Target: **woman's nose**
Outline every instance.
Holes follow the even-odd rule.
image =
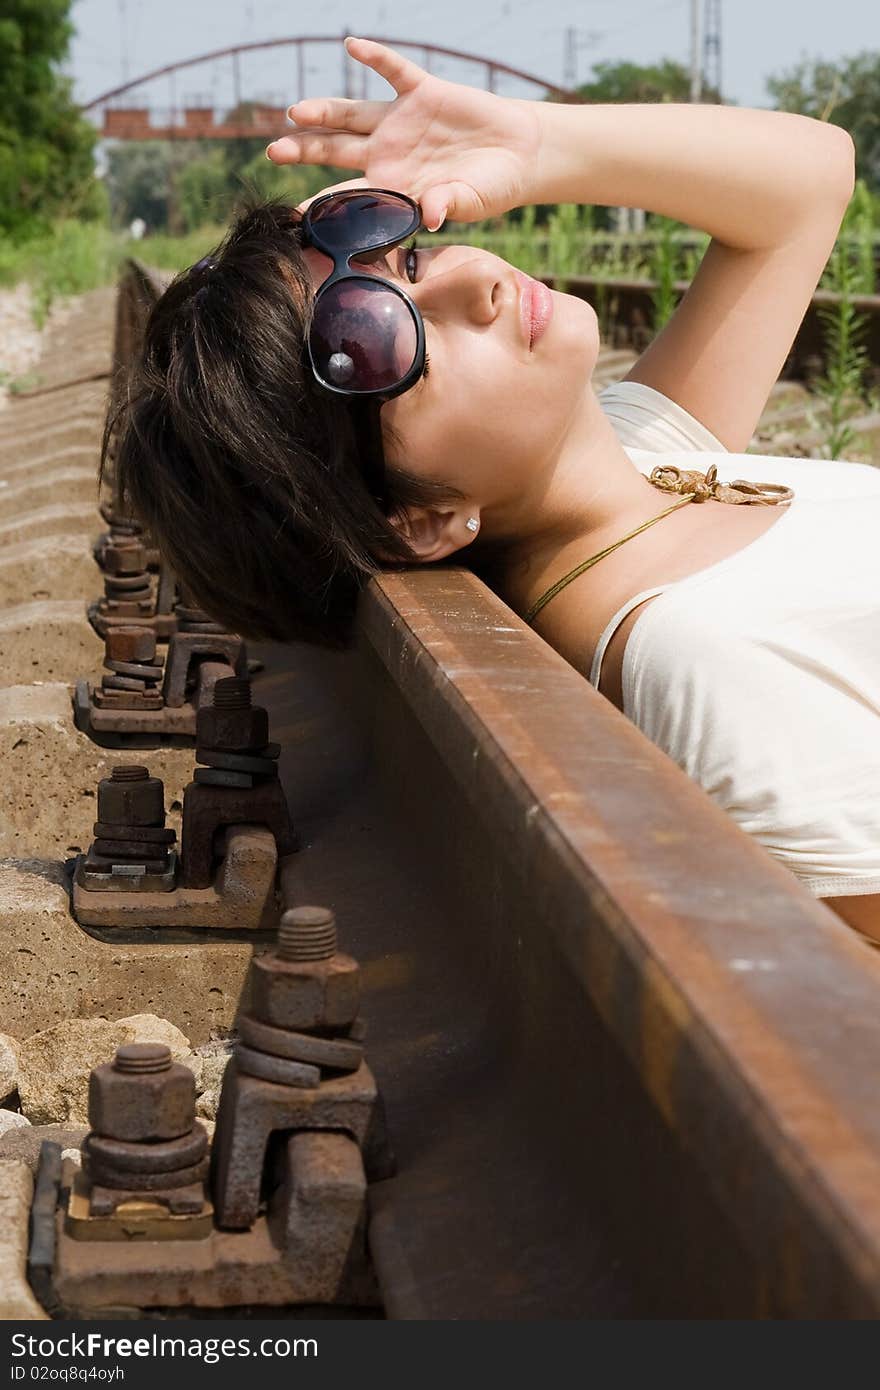
[[[459,263],[445,271],[437,267],[409,289],[410,296],[422,312],[428,316],[467,318],[470,322],[483,325],[492,323],[499,314],[504,298],[504,284],[495,265],[475,258]]]

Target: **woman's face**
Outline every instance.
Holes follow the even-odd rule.
[[[486,250],[465,246],[443,246],[407,252],[406,245],[392,249],[383,261],[355,268],[387,277],[405,288],[424,318],[429,369],[410,390],[381,405],[381,419],[401,435],[402,451],[385,436],[386,461],[418,476],[457,487],[478,507],[506,509],[534,483],[543,463],[553,464],[574,422],[580,417],[600,347],[596,314],[587,302],[552,291],[553,314],[531,349],[520,309],[529,279],[505,261]],[[333,268],[329,258],[313,247],[304,251],[316,290]]]

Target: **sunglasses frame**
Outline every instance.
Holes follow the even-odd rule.
[[[411,388],[423,373],[426,359],[426,339],[424,321],[415,303],[403,289],[384,276],[363,274],[349,267],[356,254],[363,257],[364,252],[350,251],[339,252],[328,245],[320,236],[320,224],[312,222],[312,213],[332,201],[343,201],[366,194],[386,195],[411,206],[413,216],[410,224],[404,233],[366,249],[366,253],[377,258],[402,242],[422,228],[420,206],[406,195],[392,190],[373,188],[360,188],[328,193],[315,200],[303,213],[301,225],[306,239],[304,244],[314,246],[333,261],[333,270],[319,287],[314,298],[312,314],[313,319],[322,296],[335,285],[344,280],[360,280],[375,286],[378,282],[404,302],[416,326],[416,345],[413,363],[401,380],[393,386],[360,391],[328,382],[320,374],[312,351],[310,326],[307,342],[308,355],[313,374],[319,386],[331,394],[348,398],[353,401],[378,402],[391,399]]]

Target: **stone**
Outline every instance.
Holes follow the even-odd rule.
[[[202,1044],[195,1049],[195,1055],[201,1064],[200,1075],[197,1079],[197,1091],[219,1090],[225,1070],[235,1045],[235,1039],[213,1039],[206,1044]]]
[[[216,1121],[216,1117],[219,1100],[219,1089],[204,1090],[196,1099],[196,1117],[201,1120]]]
[[[144,1013],[118,1019],[115,1026],[126,1034],[120,1037],[120,1043],[158,1042],[167,1045],[171,1052],[173,1061],[181,1063],[189,1068],[195,1076],[197,1092],[200,1088],[203,1065],[202,1057],[193,1052],[189,1040],[181,1030],[166,1019]]]
[[[100,669],[103,651],[98,638],[88,622],[82,599],[74,598],[36,600],[0,609],[0,660],[2,664],[4,685],[24,683],[39,679],[74,683],[85,671]],[[83,536],[82,543],[87,546],[87,539]]]
[[[115,764],[129,760],[124,751],[101,748],[73,726],[70,689],[59,681],[30,685],[8,685],[0,690],[0,759],[7,775],[9,791],[0,808],[0,854],[63,858],[88,849],[97,812],[97,786]],[[182,797],[183,788],[192,775],[192,751],[188,749],[156,749],[136,756],[147,760],[151,773],[164,781],[165,806]],[[100,643],[94,637],[93,665],[100,662]],[[180,815],[168,817],[169,826],[180,832]]]
[[[23,511],[12,518],[0,519],[0,546],[35,539],[49,535],[70,533],[78,531],[83,534],[84,544],[88,545],[95,527],[95,505],[93,500],[66,503],[51,503]]]
[[[13,1093],[17,1089],[19,1061],[19,1043],[14,1037],[0,1032],[0,1104],[4,1103]]]
[[[33,1175],[26,1164],[15,1160],[2,1160],[0,1164],[0,1320],[8,1321],[29,1320],[46,1320],[48,1315],[35,1298],[27,1281],[26,1268],[28,1245],[30,1208],[33,1194]]]
[[[100,449],[102,431],[98,419],[81,414],[68,421],[56,422],[37,431],[32,429],[19,433],[13,440],[3,433],[0,417],[0,477],[9,481],[39,472],[46,468],[55,468],[65,465],[85,464],[92,467],[94,480],[96,459]]]
[[[194,1045],[205,1042],[218,1031],[231,1029],[241,990],[254,947],[246,940],[164,941],[158,933],[144,932],[140,939],[116,942],[101,941],[81,928],[70,914],[68,881],[63,864],[50,858],[0,860],[0,1018],[5,1032],[20,1039],[72,1018],[101,1017],[105,1019],[141,1012],[157,1015],[178,1026]]]
[[[3,479],[8,484],[0,492],[0,523],[10,521],[21,512],[30,512],[46,506],[61,503],[90,503],[93,508],[97,490],[94,465],[91,460],[88,467],[52,467],[9,479]]]
[[[35,1176],[37,1168],[41,1144],[45,1139],[57,1143],[67,1155],[74,1149],[78,1152],[88,1131],[86,1126],[40,1125],[27,1125],[26,1127],[13,1129],[0,1137],[0,1160],[15,1160],[26,1164]]]
[[[214,1122],[216,1118],[217,1108],[224,1074],[235,1045],[235,1038],[213,1039],[195,1049],[196,1056],[201,1062],[201,1082],[196,1103],[196,1114],[199,1119]]]
[[[92,556],[81,535],[61,535],[0,547],[0,609],[51,599],[53,593],[66,595],[68,599],[78,595],[82,606],[96,594],[96,567]],[[96,671],[101,664],[97,646],[91,667]]]
[[[23,1113],[35,1124],[65,1123],[84,1124],[88,1122],[89,1073],[97,1065],[111,1061],[118,1046],[133,1042],[160,1042],[169,1045],[174,1060],[189,1066],[194,1073],[200,1069],[200,1059],[195,1059],[185,1035],[166,1020],[145,1013],[113,1021],[100,1018],[68,1020],[26,1038],[21,1047],[19,1091]]]
[[[53,393],[52,414],[56,419],[96,411],[101,415],[106,411],[107,399],[107,381],[84,382],[80,380]],[[47,413],[45,397],[30,400],[23,396],[16,396],[0,416],[0,432],[11,437],[21,437],[29,432],[47,428]]]
[[[30,1126],[30,1122],[23,1114],[6,1109],[0,1109],[0,1135],[4,1135],[9,1131]]]

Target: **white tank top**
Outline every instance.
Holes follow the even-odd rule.
[[[626,643],[622,667],[623,712],[816,897],[880,893],[880,469],[851,462],[733,454],[677,404],[641,383],[624,382],[605,389],[598,398],[633,462],[647,475],[659,459],[702,470],[717,462],[720,478],[783,483],[795,489],[795,499],[767,531],[735,554],[684,579],[637,593],[614,615],[599,638],[588,679],[598,688],[604,654],[617,626],[636,606],[654,599],[635,622]]]

